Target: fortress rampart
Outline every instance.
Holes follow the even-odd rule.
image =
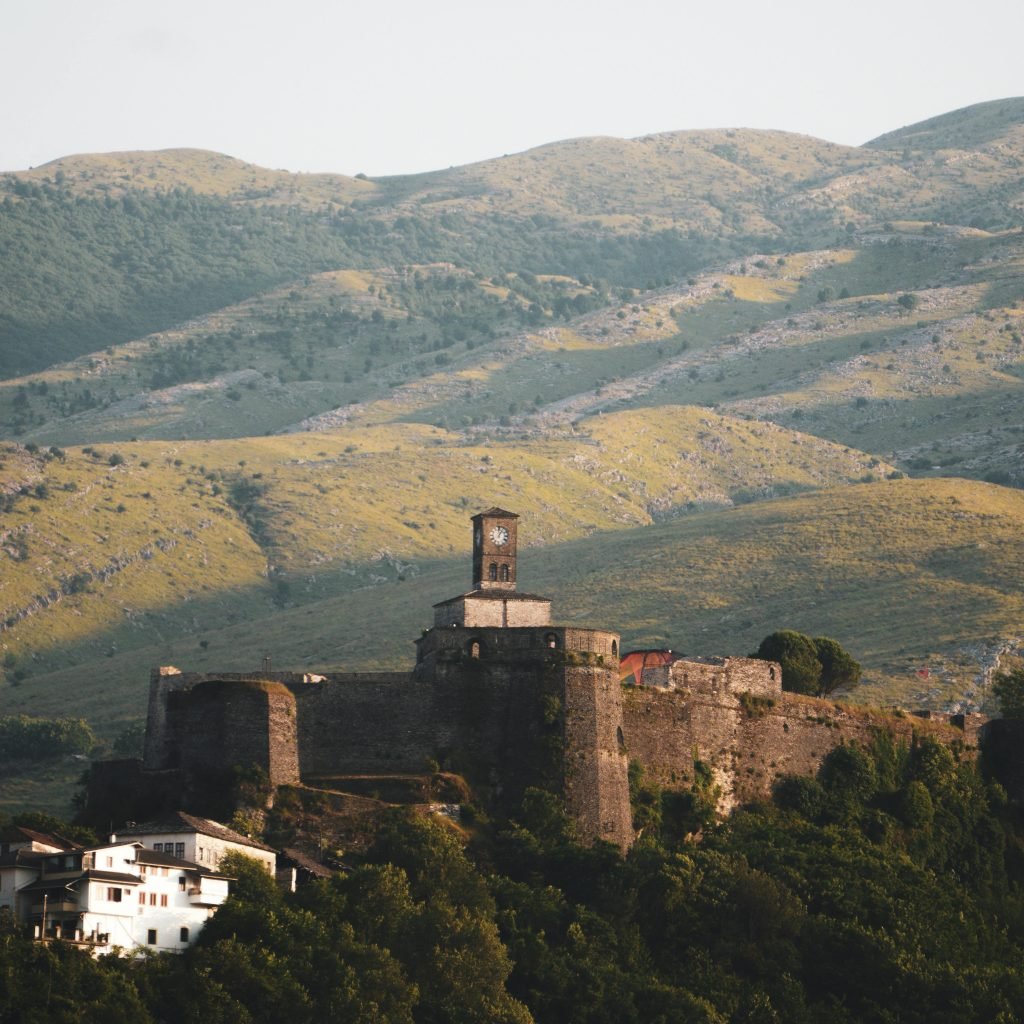
[[[981,715],[954,722],[940,715],[930,719],[894,714],[783,692],[781,670],[777,664],[748,658],[679,660],[643,677],[652,675],[657,684],[623,688],[623,731],[628,757],[641,763],[647,776],[667,788],[687,787],[695,780],[695,760],[710,768],[719,792],[719,810],[725,814],[737,805],[769,797],[774,782],[784,774],[815,775],[827,754],[838,745],[854,742],[869,747],[880,731],[909,746],[922,734],[932,735],[941,742],[976,747]]]
[[[474,517],[474,590],[435,606],[435,626],[416,641],[416,662],[408,673],[309,674],[285,672],[199,674],[166,667],[152,671],[143,770],[163,798],[187,803],[212,781],[229,779],[237,767],[259,766],[273,785],[303,782],[334,788],[343,776],[422,773],[434,764],[466,775],[479,799],[496,810],[514,811],[528,786],[538,786],[560,794],[583,840],[605,839],[625,849],[633,840],[627,766],[636,759],[651,779],[668,788],[686,788],[695,781],[697,761],[711,769],[723,814],[742,803],[766,797],[782,774],[814,775],[830,750],[843,743],[871,744],[880,731],[910,745],[922,731],[971,750],[978,740],[980,715],[956,723],[890,715],[783,692],[780,665],[751,658],[690,658],[644,667],[640,687],[619,683],[620,637],[612,631],[551,624],[549,599],[515,592],[516,515],[496,508]]]

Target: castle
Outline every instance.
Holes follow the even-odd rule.
[[[922,729],[949,743],[975,744],[980,715],[954,723],[892,716],[783,692],[780,665],[747,657],[680,659],[644,674],[641,686],[620,685],[620,636],[608,630],[551,624],[551,600],[517,590],[518,514],[493,507],[473,517],[472,590],[434,605],[434,626],[416,641],[416,663],[410,672],[307,675],[285,672],[199,674],[166,667],[152,671],[142,773],[170,803],[186,803],[239,767],[258,766],[273,786],[301,783],[333,789],[344,776],[422,773],[432,764],[467,776],[477,797],[493,808],[513,810],[531,785],[559,793],[581,839],[608,841],[624,849],[634,841],[627,770],[630,761],[639,762],[648,778],[670,789],[692,785],[699,765],[712,774],[720,810],[769,795],[774,780],[785,773],[814,774],[829,750],[846,741],[869,743],[880,728],[909,744]]]

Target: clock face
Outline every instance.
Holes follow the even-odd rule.
[[[495,526],[490,530],[489,537],[492,542],[497,546],[502,546],[508,542],[509,538],[509,533],[508,529],[502,526]]]

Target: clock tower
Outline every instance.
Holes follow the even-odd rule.
[[[512,591],[516,589],[517,527],[518,515],[496,507],[493,507],[472,517],[473,527],[473,590]]]

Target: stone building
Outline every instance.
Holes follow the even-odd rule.
[[[166,667],[152,671],[143,773],[147,793],[162,792],[169,806],[194,806],[210,788],[224,787],[239,767],[258,766],[272,785],[302,783],[334,787],[343,776],[422,773],[430,763],[467,776],[477,798],[496,810],[514,810],[529,786],[558,792],[584,841],[605,840],[625,849],[633,840],[627,766],[636,759],[649,777],[669,788],[690,786],[699,766],[712,772],[723,813],[738,803],[767,796],[775,779],[783,773],[814,774],[829,750],[846,741],[868,742],[880,728],[910,743],[922,729],[949,743],[973,745],[975,722],[958,731],[949,724],[894,717],[783,692],[780,665],[746,658],[681,659],[660,667],[650,678],[658,685],[621,686],[619,679],[620,635],[607,630],[552,624],[549,599],[517,590],[518,515],[495,507],[472,517],[472,590],[434,605],[434,626],[416,641],[416,662],[410,672],[306,675],[299,673],[199,674]],[[94,771],[95,789],[121,784],[125,771]]]

